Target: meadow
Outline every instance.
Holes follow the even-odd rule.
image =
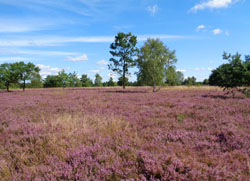
[[[0,180],[34,180],[38,181],[49,180],[178,180],[248,180],[250,176],[250,99],[241,95],[231,96],[216,88],[189,87],[166,88],[156,93],[152,93],[150,88],[127,88],[124,93],[120,88],[80,88],[38,89],[22,91],[14,90],[9,93],[0,91]]]

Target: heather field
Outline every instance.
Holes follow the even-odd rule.
[[[118,88],[90,88],[68,89],[42,89],[22,91],[15,90],[9,93],[0,91],[0,180],[127,180],[245,180],[249,180],[250,176],[250,99],[245,99],[240,94],[233,97],[225,94],[221,90],[213,88],[167,88],[153,94],[151,88],[129,88],[124,92]]]

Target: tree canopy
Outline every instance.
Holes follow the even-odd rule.
[[[5,63],[0,65],[0,80],[2,81],[6,88],[9,93],[9,88],[11,83],[17,83],[18,81],[18,73],[17,68],[16,70],[14,64]]]
[[[80,85],[81,84],[76,72],[72,72],[74,73],[70,73],[68,74],[68,78],[69,86],[72,87],[79,87]]]
[[[191,86],[196,85],[196,79],[193,75],[192,77],[187,77],[184,81],[184,85],[186,85]]]
[[[95,76],[95,86],[100,87],[102,86],[102,79],[101,75],[97,73]]]
[[[59,72],[58,73],[58,78],[60,82],[60,83],[63,87],[64,89],[66,87],[69,82],[69,77],[67,73],[66,73],[64,69]]]
[[[241,58],[241,55],[237,53],[234,55],[228,54],[224,52],[223,57],[223,59],[228,60],[228,63],[223,64],[216,69],[212,71],[212,73],[209,78],[209,84],[212,85],[220,86],[221,87],[225,89],[223,90],[231,90],[235,89],[245,94],[245,95],[249,95],[250,91],[249,89],[250,83],[250,61],[249,56],[246,56],[244,62]]]
[[[34,64],[29,62],[29,63],[25,64],[27,63],[21,62],[17,62],[12,65],[16,72],[18,76],[18,80],[21,80],[22,82],[21,86],[23,90],[24,91],[26,87],[26,81],[29,80],[31,81],[34,77],[36,77],[40,70],[39,67],[35,66]]]
[[[85,87],[91,87],[93,84],[92,80],[86,75],[88,74],[83,74],[80,80],[82,82],[82,86]]]
[[[135,61],[135,57],[138,51],[138,49],[136,47],[137,41],[137,37],[133,35],[130,33],[127,34],[119,32],[115,37],[115,41],[110,46],[111,51],[110,52],[113,57],[111,58],[110,59],[111,63],[109,66],[110,69],[115,72],[121,75],[122,77],[122,81],[123,89],[125,89],[125,79],[128,74],[129,74],[128,69],[136,65]],[[118,58],[113,58],[116,57]]]
[[[166,71],[166,83],[171,86],[177,85],[178,83],[178,79],[176,71],[174,66],[169,66],[167,70]]]
[[[163,43],[163,42],[158,39],[148,39],[140,50],[137,62],[138,70],[139,68],[138,77],[138,81],[145,85],[149,85],[153,87],[153,92],[157,92],[156,86],[160,86],[164,84],[166,77],[166,72],[168,68],[172,65],[177,62],[176,56],[175,55],[175,51],[172,51],[167,48]]]
[[[178,85],[179,85],[183,84],[184,80],[184,74],[180,71],[176,71],[177,81]]]
[[[45,79],[44,83],[44,87],[46,88],[59,87],[64,87],[62,83],[61,78],[57,75],[48,75]]]

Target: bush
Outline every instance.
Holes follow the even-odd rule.
[[[244,61],[241,60],[241,55],[237,53],[236,54],[232,56],[231,54],[224,53],[223,55],[223,59],[225,59],[229,61],[229,63],[225,64],[223,64],[216,69],[212,71],[212,73],[209,78],[209,84],[219,86],[228,91],[228,93],[232,92],[234,96],[235,90],[242,93],[247,97],[249,96],[250,92],[249,85],[250,87],[250,61],[247,57],[249,56],[246,56],[246,60]]]

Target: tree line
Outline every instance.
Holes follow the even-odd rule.
[[[177,61],[174,50],[172,51],[167,48],[159,39],[149,39],[145,42],[144,46],[140,49],[136,47],[137,41],[137,37],[128,32],[128,34],[122,33],[118,33],[115,37],[115,41],[110,46],[112,58],[110,60],[109,69],[121,76],[116,83],[111,77],[107,82],[102,82],[102,78],[100,74],[95,74],[95,80],[93,81],[84,73],[80,78],[75,72],[71,73],[67,73],[63,70],[56,75],[49,75],[43,80],[39,73],[40,69],[32,63],[17,62],[15,63],[5,63],[0,65],[0,88],[6,88],[8,92],[10,87],[15,88],[21,87],[24,91],[26,87],[31,88],[35,88],[66,87],[79,87],[122,86],[125,90],[125,86],[141,86],[148,85],[153,87],[153,91],[157,91],[156,86],[171,85],[177,85],[186,84],[191,85],[195,84],[195,80],[190,82],[191,77],[184,81],[184,76],[182,72],[176,70],[174,65]],[[130,76],[129,68],[137,67],[139,71],[137,74],[138,80],[134,82],[128,82],[128,76]]]
[[[123,77],[119,77],[116,82],[111,76],[108,81],[104,81],[101,75],[97,73],[94,80],[90,79],[87,74],[84,74],[79,77],[76,72],[70,73],[66,73],[65,70],[61,70],[57,75],[49,75],[43,80],[40,74],[40,69],[32,63],[17,62],[15,63],[5,63],[0,65],[0,89],[5,89],[8,91],[12,88],[22,88],[24,92],[25,88],[58,88],[60,87],[64,88],[69,87],[104,87],[123,86]],[[165,85],[196,85],[201,83],[195,82],[196,78],[188,78],[184,80],[184,75],[177,72],[177,76],[170,82],[169,80],[165,82]],[[143,86],[142,82],[136,81],[132,82],[125,76],[125,86]]]
[[[107,82],[103,82],[100,74],[96,74],[93,82],[85,73],[79,77],[75,72],[71,73],[67,73],[63,70],[56,75],[49,75],[43,80],[39,74],[40,68],[31,63],[18,62],[14,63],[5,63],[0,65],[0,88],[6,88],[8,92],[10,87],[21,87],[24,91],[26,87],[32,88],[68,87],[90,87],[113,86],[122,86],[124,90],[126,86],[152,86],[153,92],[159,91],[161,87],[167,85],[171,86],[178,85],[212,85],[220,86],[227,90],[231,90],[234,88],[249,96],[250,74],[250,56],[246,56],[244,61],[241,60],[241,56],[239,54],[233,55],[224,53],[223,58],[228,60],[229,64],[224,64],[212,71],[210,77],[202,82],[196,82],[196,77],[189,77],[185,79],[183,73],[179,71],[177,71],[175,65],[177,61],[175,50],[170,50],[160,39],[148,39],[141,48],[137,48],[137,37],[129,33],[124,33],[120,32],[115,36],[115,40],[110,46],[110,53],[112,57],[108,66],[108,68],[119,76],[118,80],[116,83],[111,76]],[[137,81],[129,83],[128,78],[131,74],[129,69],[137,66],[138,72],[136,72],[137,77]]]

